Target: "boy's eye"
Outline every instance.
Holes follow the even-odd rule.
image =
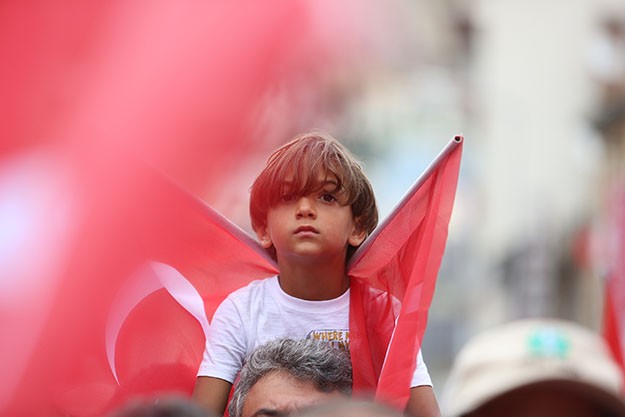
[[[337,201],[337,199],[334,194],[330,193],[322,193],[319,198],[323,201],[328,203]]]
[[[286,202],[290,202],[294,200],[296,195],[287,193],[281,196],[281,201]]]

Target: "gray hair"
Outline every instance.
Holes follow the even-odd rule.
[[[250,390],[263,376],[276,371],[282,371],[299,380],[311,382],[320,392],[329,392],[338,391],[347,395],[351,395],[352,387],[352,367],[348,352],[332,347],[329,343],[310,339],[297,340],[285,339],[278,339],[266,343],[258,347],[248,358],[241,371],[239,380],[236,386],[228,409],[230,417],[241,417],[244,403]]]

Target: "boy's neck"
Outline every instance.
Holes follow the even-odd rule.
[[[327,300],[336,298],[343,294],[349,287],[349,280],[346,274],[344,259],[328,260],[323,259],[307,262],[297,261],[279,260],[279,268],[280,272],[279,279],[282,290],[291,296],[301,299],[315,301]]]

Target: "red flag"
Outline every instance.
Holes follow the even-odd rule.
[[[604,289],[603,334],[610,348],[615,359],[620,365],[625,379],[625,187],[622,183],[609,194],[607,217],[607,230],[603,238],[605,245],[602,247],[605,265],[608,270]]]
[[[277,273],[276,265],[263,248],[245,232],[208,206],[170,182],[156,176],[152,182],[159,188],[158,200],[145,202],[147,207],[157,205],[159,201],[176,201],[167,211],[159,211],[136,221],[162,225],[157,231],[144,225],[138,228],[150,232],[140,236],[147,262],[136,269],[118,292],[107,319],[106,346],[107,362],[101,361],[102,371],[110,370],[116,381],[108,380],[115,388],[114,396],[106,402],[106,409],[114,409],[136,395],[158,396],[162,393],[176,392],[183,395],[191,394],[205,344],[205,335],[214,311],[228,294],[254,280],[269,277]],[[94,402],[100,394],[97,390],[88,393],[82,380],[77,380],[73,398],[66,394],[64,401],[78,409],[87,401]]]
[[[0,4],[0,49],[6,58],[0,72],[4,133],[0,149],[0,328],[4,339],[0,346],[0,415],[98,415],[123,392],[108,364],[104,330],[112,300],[132,273],[144,260],[165,257],[173,263],[184,261],[182,246],[166,248],[185,232],[189,211],[176,211],[183,198],[166,199],[162,188],[150,188],[153,176],[138,160],[145,161],[174,176],[190,190],[215,190],[223,184],[211,181],[236,166],[258,142],[248,131],[250,120],[270,83],[283,76],[296,48],[294,34],[303,35],[309,30],[302,3],[283,1],[271,8],[257,2],[233,3],[155,1],[141,4],[121,1],[100,2],[87,0],[63,5],[46,2],[11,2]],[[120,357],[116,377],[128,387],[130,375],[139,372],[136,365]],[[137,314],[155,319],[160,311],[142,303]],[[191,317],[175,304],[166,307],[172,316]],[[174,299],[157,291],[148,294],[154,301]],[[127,331],[121,328],[117,342],[127,345]],[[193,322],[184,328],[201,337],[198,326]],[[154,349],[160,347],[157,340],[146,337]],[[198,255],[192,250],[184,256]]]
[[[622,314],[622,309],[617,308],[616,304],[614,301],[615,294],[611,287],[610,282],[606,286],[605,292],[602,331],[604,337],[609,347],[616,362],[619,364],[624,377],[625,379],[625,362],[624,353],[625,351],[623,343],[625,339],[624,334],[624,330],[622,329],[623,317],[618,314],[619,310]]]
[[[447,233],[457,185],[463,138],[456,136],[412,187],[396,208],[355,253],[350,263],[348,272],[351,279],[350,343],[354,372],[354,390],[359,391],[371,391],[375,388],[376,398],[403,410],[409,397],[410,385],[427,320],[428,311],[433,295],[438,271],[446,243]]]

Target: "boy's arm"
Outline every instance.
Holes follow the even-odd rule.
[[[204,408],[218,416],[223,416],[227,403],[232,384],[225,380],[217,378],[205,376],[198,376],[196,382],[192,396],[194,400]]]
[[[232,384],[238,371],[240,370],[245,353],[245,337],[246,333],[243,327],[243,321],[233,300],[229,296],[220,305],[215,312],[208,332],[202,361],[199,368],[192,396],[194,401],[217,416],[222,416],[227,405]]]
[[[424,385],[420,386],[412,387],[410,391],[410,396],[405,411],[406,415],[410,417],[440,417],[441,415],[438,405],[432,386]]]

